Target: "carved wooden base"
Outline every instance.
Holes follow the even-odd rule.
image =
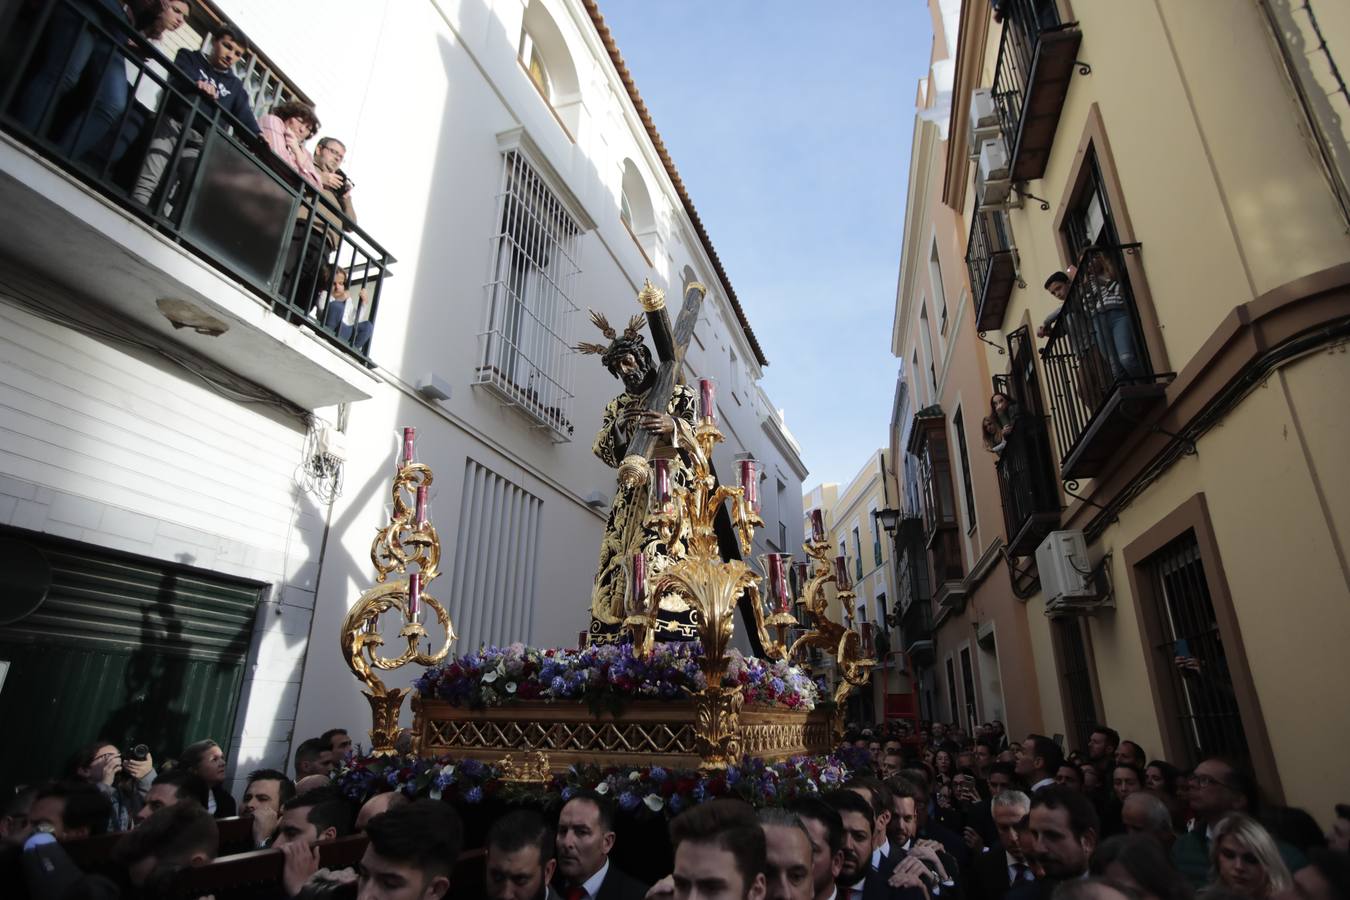
[[[606,713],[596,718],[584,704],[524,702],[482,710],[472,710],[414,696],[412,701],[415,740],[423,757],[444,754],[498,764],[507,753],[543,751],[553,772],[564,771],[573,764],[656,766],[693,769],[705,766],[704,745],[700,740],[698,700],[629,702],[617,718]],[[733,762],[745,755],[776,761],[799,755],[825,755],[831,750],[831,721],[827,710],[799,711],[745,705],[739,711],[739,749],[734,748],[734,735],[717,735],[724,761]],[[736,694],[723,694],[720,704],[742,699]]]
[[[411,691],[407,688],[399,688],[387,691],[383,694],[374,694],[368,691],[361,691],[370,703],[373,726],[369,732],[372,747],[371,754],[377,756],[387,756],[396,754],[395,742],[400,730],[399,719],[403,700]]]

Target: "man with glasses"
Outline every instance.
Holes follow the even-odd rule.
[[[1257,815],[1257,788],[1252,776],[1233,762],[1221,757],[1210,757],[1198,764],[1190,780],[1189,802],[1196,815],[1194,830],[1178,838],[1172,849],[1173,864],[1198,890],[1210,881],[1210,851],[1214,826],[1228,813],[1236,811]],[[1278,851],[1292,873],[1307,864],[1300,851],[1276,839]]]

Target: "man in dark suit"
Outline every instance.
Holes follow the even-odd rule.
[[[1088,873],[1090,859],[1097,846],[1100,823],[1096,810],[1085,796],[1070,789],[1055,785],[1033,794],[1029,824],[1035,861],[1043,870],[1042,879],[1021,883],[1006,893],[1007,900],[1044,900],[1050,896],[1058,884],[1084,877]]]
[[[554,887],[561,900],[644,900],[648,887],[610,864],[608,856],[614,844],[613,808],[603,796],[593,791],[581,791],[567,801],[561,810],[556,835],[557,873]]]
[[[931,897],[953,898],[960,897],[960,864],[937,841],[921,838],[919,832],[918,798],[923,795],[922,788],[899,776],[885,781],[887,797],[891,807],[888,828],[889,845],[896,860],[896,869],[903,873],[915,875],[922,880]]]
[[[837,882],[837,900],[923,900],[926,896],[918,882],[911,878],[901,878],[906,883],[898,887],[890,885],[890,880],[900,860],[900,855],[893,852],[873,865],[873,853],[877,848],[874,839],[875,817],[871,803],[855,790],[832,790],[822,798],[839,813],[843,826],[842,863]]]
[[[998,838],[985,852],[976,857],[970,868],[968,900],[1001,900],[1012,886],[1034,879],[1020,845],[1020,832],[1026,828],[1030,810],[1030,799],[1021,791],[1010,791],[997,795],[992,802],[992,815]]]

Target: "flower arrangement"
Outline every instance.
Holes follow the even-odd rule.
[[[612,798],[620,810],[639,817],[662,815],[671,817],[705,800],[726,797],[741,799],[757,807],[782,805],[802,795],[816,794],[847,782],[853,771],[837,757],[799,757],[773,764],[749,757],[722,772],[707,773],[696,770],[665,769],[659,766],[623,767],[574,766],[542,785],[525,785],[502,782],[500,768],[471,759],[418,759],[410,756],[382,758],[349,756],[333,778],[344,795],[358,802],[383,789],[399,790],[410,797],[424,796],[475,805],[492,798],[555,808],[582,790],[592,790]]]
[[[519,642],[504,648],[490,646],[426,670],[415,684],[419,695],[471,708],[484,708],[524,700],[587,702],[596,713],[606,708],[617,713],[625,701],[636,699],[674,700],[690,697],[707,686],[699,664],[703,648],[695,642],[658,643],[646,660],[634,654],[631,643],[594,645],[581,650],[528,648]],[[746,703],[807,710],[815,708],[820,688],[803,670],[785,661],[767,661],[745,656],[732,649],[725,686],[743,685]]]
[[[410,756],[381,757],[352,755],[347,757],[332,777],[345,797],[357,802],[389,789],[400,791],[409,797],[428,796],[434,799],[458,800],[468,804],[476,804],[496,794],[502,787],[500,767],[469,759],[455,761],[447,757],[426,759]]]

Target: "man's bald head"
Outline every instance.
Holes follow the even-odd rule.
[[[355,827],[358,832],[364,832],[366,825],[370,819],[408,802],[407,796],[398,791],[389,791],[377,794],[366,801],[361,808],[356,819]]]

